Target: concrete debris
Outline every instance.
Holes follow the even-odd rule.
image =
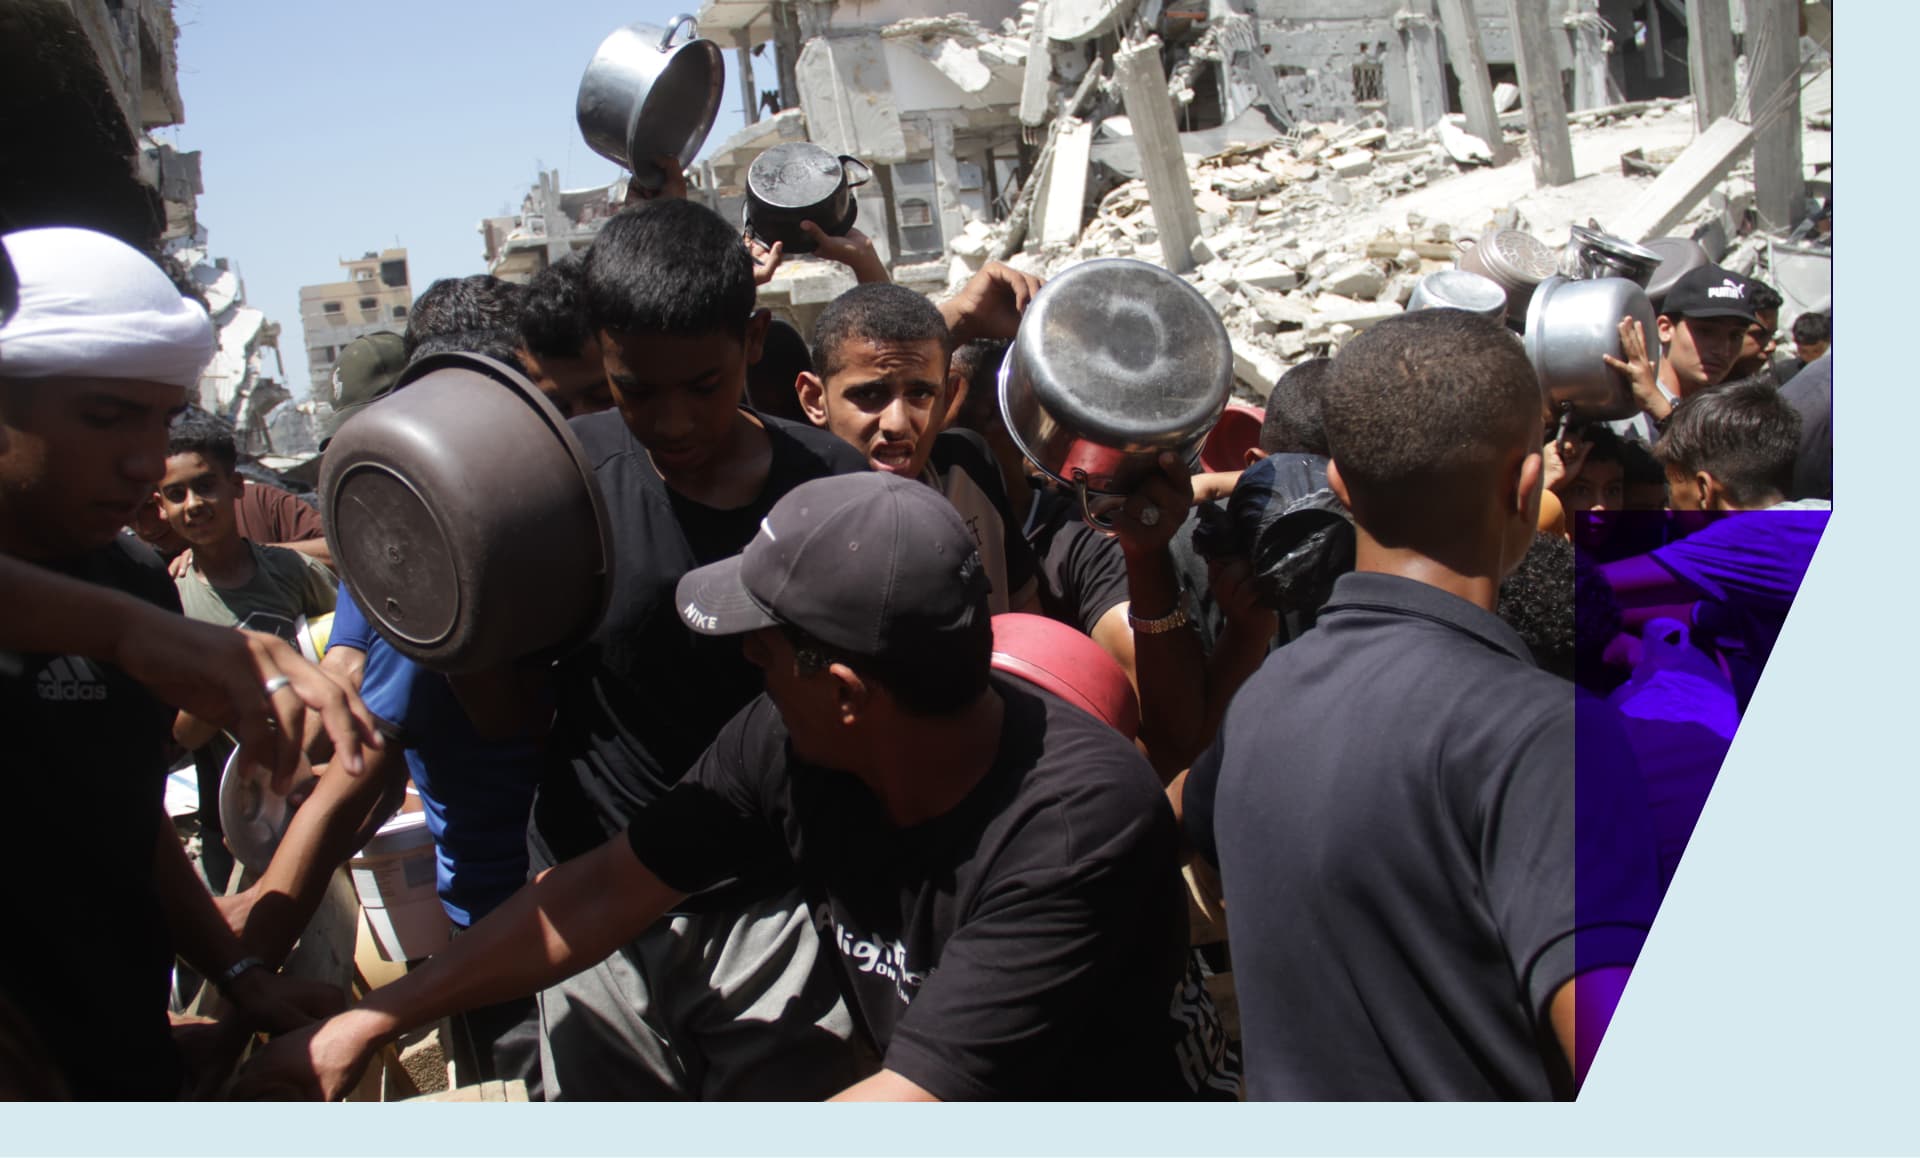
[[[1496,111],[1502,114],[1518,109],[1521,93],[1516,85],[1506,82],[1500,82],[1493,86],[1493,99]]]
[[[1450,157],[1459,164],[1493,164],[1495,160],[1493,152],[1486,141],[1468,132],[1461,122],[1465,119],[1451,113],[1437,122],[1436,129],[1440,143]]]
[[[1326,163],[1336,176],[1343,178],[1350,178],[1367,175],[1372,172],[1374,165],[1374,155],[1364,151],[1352,151],[1329,157]]]
[[[1257,259],[1239,268],[1236,276],[1239,281],[1263,290],[1284,291],[1294,288],[1299,282],[1298,274],[1290,267],[1269,257]]]
[[[1378,266],[1368,259],[1347,264],[1325,275],[1321,281],[1322,287],[1331,293],[1351,298],[1369,300],[1376,298],[1385,287],[1386,275]]]

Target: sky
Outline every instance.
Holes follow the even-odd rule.
[[[663,25],[682,12],[697,10],[696,0],[556,0],[528,5],[497,0],[329,0],[328,4],[262,3],[257,0],[175,0],[179,83],[185,108],[184,123],[153,134],[183,151],[201,150],[203,187],[197,210],[213,255],[228,257],[242,273],[248,303],[283,325],[280,346],[290,388],[303,397],[309,380],[298,308],[299,286],[343,280],[339,261],[398,244],[408,249],[415,295],[437,278],[485,272],[480,218],[515,212],[541,169],[559,169],[563,188],[587,187],[616,180],[620,170],[585,146],[573,116],[579,78],[601,40],[618,26],[637,21]],[[743,124],[728,48],[728,79],[708,149]],[[773,88],[771,60],[756,59],[757,86]]]

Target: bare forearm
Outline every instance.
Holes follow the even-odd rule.
[[[592,966],[641,933],[681,898],[638,863],[622,834],[591,853],[544,872],[441,953],[395,983],[376,990],[346,1016],[355,1018],[362,1034],[375,1044],[444,1016],[534,993]]]
[[[1189,626],[1156,633],[1134,632],[1134,661],[1141,707],[1141,738],[1162,778],[1169,778],[1189,764],[1204,744],[1207,675],[1206,658],[1197,632]],[[1163,618],[1180,606],[1180,586],[1170,555],[1164,550],[1126,554],[1131,616],[1142,621]]]
[[[214,978],[245,955],[245,951],[214,904],[208,888],[193,869],[165,813],[156,813],[157,823],[153,875],[154,887],[162,906],[175,952],[204,976]]]
[[[326,538],[314,539],[272,544],[274,546],[297,552],[317,560],[331,568],[334,562]]]
[[[23,560],[0,554],[0,606],[9,609],[0,619],[0,648],[19,652],[71,654],[111,661],[118,641],[145,614],[165,614],[128,595],[53,572]]]

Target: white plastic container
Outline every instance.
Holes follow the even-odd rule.
[[[437,895],[434,841],[427,828],[425,812],[400,812],[383,825],[349,865],[353,883],[384,960],[405,961],[431,956],[447,943],[452,926]]]

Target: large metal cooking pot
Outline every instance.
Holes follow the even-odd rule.
[[[811,220],[829,236],[844,236],[855,224],[859,206],[852,192],[873,177],[868,165],[854,157],[835,155],[812,142],[798,141],[775,145],[758,155],[748,170],[745,214],[748,234],[766,245],[782,242],[785,254],[808,254],[817,247],[813,237],[801,228],[801,222]],[[849,171],[857,166],[857,180]]]
[[[1559,273],[1572,279],[1624,278],[1644,288],[1662,260],[1661,255],[1647,248],[1589,227],[1574,225],[1570,229],[1570,238],[1562,256]]]
[[[1662,259],[1646,283],[1647,293],[1656,311],[1660,310],[1667,293],[1683,274],[1712,263],[1707,250],[1696,241],[1685,237],[1664,237],[1649,240],[1643,246],[1657,255]]]
[[[1423,277],[1416,283],[1406,307],[1408,312],[1436,308],[1454,308],[1481,315],[1496,321],[1504,321],[1508,306],[1507,293],[1501,286],[1485,276],[1465,270],[1439,270]]]
[[[1651,353],[1657,350],[1656,316],[1643,288],[1624,277],[1572,280],[1556,276],[1541,282],[1530,303],[1524,347],[1539,376],[1541,387],[1556,413],[1578,420],[1614,420],[1630,417],[1639,410],[1625,376],[1603,362],[1603,355],[1625,358],[1618,330],[1621,319],[1631,316],[1642,324]]]
[[[1514,326],[1524,325],[1533,290],[1546,278],[1554,275],[1557,269],[1553,251],[1530,234],[1519,230],[1496,230],[1477,239],[1461,239],[1462,255],[1457,264],[1460,269],[1486,277],[1501,287],[1507,294],[1507,321]]]
[[[666,176],[651,158],[670,154],[684,164],[696,157],[715,120],[721,99],[725,75],[721,51],[713,41],[694,38],[673,46],[673,36],[695,22],[691,15],[680,15],[665,29],[641,22],[617,29],[602,42],[582,76],[576,100],[576,119],[587,143],[595,152],[629,170],[644,188],[659,188]]]
[[[604,503],[586,454],[558,411],[521,373],[488,357],[453,353],[423,358],[409,367],[396,391],[343,426],[326,454],[320,486],[327,536],[340,575],[372,625],[399,651],[436,670],[473,670],[557,650],[586,638],[602,617],[611,589],[611,541]]]
[[[1076,265],[1048,282],[1030,303],[999,373],[999,399],[1006,427],[1026,458],[1055,481],[1077,490],[1090,521],[1106,526],[1089,505],[1089,495],[1123,496],[1154,469],[1159,453],[1171,450],[1193,465],[1231,393],[1234,357],[1224,325],[1199,292],[1175,275],[1147,263],[1125,259],[1099,259]]]

